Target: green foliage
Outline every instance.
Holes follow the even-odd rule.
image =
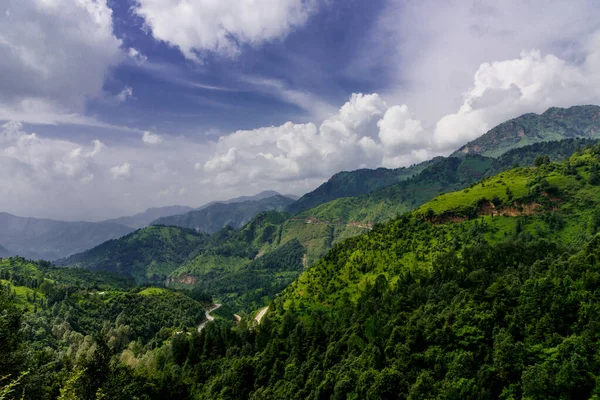
[[[552,398],[593,398],[600,395],[598,349],[600,341],[600,300],[596,294],[600,283],[599,187],[589,183],[589,177],[600,160],[600,147],[582,150],[562,164],[544,163],[534,168],[518,168],[483,180],[465,190],[444,194],[385,224],[377,224],[366,234],[340,241],[318,262],[304,270],[305,248],[301,240],[284,240],[284,216],[266,213],[242,230],[225,229],[209,239],[193,258],[218,260],[209,268],[197,266],[203,277],[217,289],[229,286],[222,294],[235,293],[230,304],[266,304],[254,296],[281,289],[273,277],[302,273],[274,299],[260,325],[242,315],[239,325],[219,316],[199,333],[195,327],[202,318],[202,292],[181,292],[161,288],[91,291],[47,278],[44,266],[19,259],[4,260],[0,272],[11,285],[27,287],[47,297],[38,311],[22,314],[8,290],[2,292],[6,303],[0,303],[0,315],[13,315],[13,329],[0,329],[0,338],[13,344],[0,354],[13,361],[12,380],[25,370],[32,371],[15,388],[15,396],[24,392],[33,398],[241,399],[283,399]],[[223,260],[241,260],[238,266],[218,267]]]
[[[362,196],[386,187],[388,187],[417,175],[427,167],[441,160],[441,158],[435,158],[431,160],[405,168],[390,169],[380,168],[374,170],[368,169],[361,169],[349,172],[341,172],[336,174],[326,182],[313,191],[306,194],[286,208],[290,214],[295,214],[341,198]]]
[[[59,264],[74,267],[83,268],[93,271],[105,271],[118,273],[123,276],[132,277],[141,283],[146,282],[163,282],[169,274],[179,267],[193,251],[202,246],[208,241],[208,235],[196,233],[192,230],[174,227],[158,226],[152,226],[134,232],[122,238],[109,241],[88,251],[72,256],[60,261]]]

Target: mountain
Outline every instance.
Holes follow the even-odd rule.
[[[0,258],[4,258],[9,257],[13,255],[14,255],[14,253],[4,247],[0,245]]]
[[[555,141],[563,139],[582,138],[600,138],[600,106],[589,105],[585,106],[576,106],[565,109],[553,107],[540,115],[532,113],[526,114],[498,125],[483,135],[465,145],[450,156],[460,156],[468,154],[478,154],[490,157],[497,157],[509,150],[539,142]]]
[[[86,222],[69,222],[44,219],[18,217],[7,213],[0,213],[0,243],[21,256],[33,259],[55,260],[91,248],[108,240],[123,236],[131,232],[131,228],[111,222],[100,222],[96,223]]]
[[[145,212],[137,214],[133,216],[126,216],[105,221],[105,222],[114,223],[126,226],[133,229],[139,229],[149,225],[158,218],[183,214],[193,210],[193,208],[185,206],[165,206],[167,207],[149,208]]]
[[[139,284],[155,283],[163,284],[167,281],[170,287],[195,288],[211,294],[237,310],[247,310],[262,306],[297,277],[304,270],[306,250],[296,238],[281,242],[279,227],[289,216],[275,211],[267,211],[260,214],[238,231],[228,226],[210,236],[190,229],[168,226],[152,226],[138,230],[124,237],[106,242],[88,251],[57,261],[57,265],[84,269],[95,272],[100,271],[116,273],[122,276],[134,278]]]
[[[136,231],[121,238],[111,240],[89,250],[57,261],[56,265],[81,268],[93,271],[115,272],[123,276],[135,278],[139,283],[152,282],[164,282],[169,274],[179,267],[192,252],[208,242],[208,235],[199,233],[193,230],[176,227],[156,226],[151,226]]]
[[[210,236],[176,228],[150,227],[158,240],[168,243],[176,230],[206,238],[189,255],[179,271],[193,267],[201,276],[196,284],[214,288],[226,302],[219,309],[203,291],[173,288],[186,282],[172,282],[172,288],[141,287],[115,275],[70,268],[54,268],[46,262],[31,263],[19,257],[0,261],[0,368],[9,378],[1,389],[19,398],[96,398],[127,399],[141,396],[150,399],[453,399],[458,398],[595,399],[600,391],[600,365],[598,359],[600,296],[600,146],[577,150],[561,164],[539,154],[532,167],[515,167],[487,177],[463,189],[439,195],[410,212],[375,226],[368,233],[340,241],[310,268],[304,268],[301,240],[284,242],[282,227],[289,215],[273,211],[263,213],[239,230],[227,227]],[[251,306],[269,305],[261,310],[244,307],[238,316],[230,305],[239,303]],[[465,158],[478,166],[495,161],[476,156]],[[220,257],[234,261],[230,265],[209,263]],[[268,245],[278,246],[274,251],[261,254]],[[451,168],[437,170],[452,178]],[[271,292],[285,286],[275,297]],[[299,276],[286,287],[286,280]],[[462,165],[452,158],[447,163]]]
[[[428,166],[435,163],[442,158],[435,158],[431,160],[405,168],[391,169],[384,168],[372,169],[361,169],[349,172],[341,172],[336,174],[326,182],[313,191],[304,195],[299,199],[286,208],[290,214],[295,214],[322,204],[339,198],[360,196],[397,183],[410,178],[418,174]]]
[[[334,244],[349,237],[364,233],[371,229],[374,224],[388,221],[396,216],[414,209],[442,193],[466,188],[486,176],[490,176],[511,168],[516,165],[533,166],[536,157],[546,154],[551,161],[561,161],[577,150],[591,145],[598,144],[599,140],[581,139],[569,139],[560,141],[539,143],[511,150],[495,159],[476,155],[466,155],[462,157],[440,158],[438,162],[430,165],[418,175],[399,183],[362,196],[342,198],[323,204],[295,215],[285,223],[282,236],[310,236],[312,243],[302,243],[307,247],[309,262],[317,260]]]
[[[213,233],[226,226],[237,228],[241,227],[262,211],[273,210],[282,210],[294,200],[278,195],[257,200],[247,200],[239,202],[221,203],[215,203],[204,208],[192,211],[182,215],[160,218],[153,222],[154,225],[161,225],[176,226],[193,229],[203,232],[209,233]]]

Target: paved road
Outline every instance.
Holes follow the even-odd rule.
[[[215,304],[213,307],[208,310],[205,311],[206,321],[202,322],[198,327],[198,332],[199,332],[205,327],[207,323],[212,322],[214,319],[215,318],[210,315],[211,312],[216,310],[221,307],[221,304]]]

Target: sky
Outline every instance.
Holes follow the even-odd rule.
[[[542,112],[550,107],[600,103],[600,2],[591,0],[218,0],[1,0],[0,7],[0,213],[70,220],[98,220],[140,212],[149,207],[172,205],[200,206],[208,202],[271,190],[300,195],[312,190],[338,171],[380,167],[397,168],[447,154],[504,121],[528,112]]]

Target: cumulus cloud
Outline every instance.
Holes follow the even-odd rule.
[[[263,128],[250,131],[240,131],[221,137],[218,142],[216,154],[204,166],[204,172],[213,176],[215,184],[229,186],[247,182],[288,182],[309,179],[322,179],[342,170],[351,170],[360,167],[396,166],[400,162],[408,162],[415,157],[420,158],[428,156],[423,147],[427,141],[419,121],[413,120],[406,106],[389,107],[378,94],[355,94],[340,109],[337,114],[327,119],[318,127],[314,123],[294,124],[290,122],[280,126]],[[421,152],[415,155],[414,151]]]
[[[82,113],[86,99],[101,95],[105,76],[109,68],[121,61],[121,42],[113,35],[112,12],[104,0],[58,0],[50,2],[43,0],[9,0],[4,6],[8,12],[0,19],[0,77],[0,120],[18,117],[23,120],[54,123],[58,114],[66,121],[73,120],[73,114]]]
[[[590,40],[587,46],[588,53],[582,63],[569,62],[550,54],[544,55],[538,50],[524,51],[515,59],[482,64],[475,74],[472,88],[464,94],[464,101],[456,113],[447,115],[440,119],[435,128],[434,141],[441,150],[451,150],[479,136],[496,125],[517,115],[529,112],[542,112],[552,106],[566,107],[579,104],[600,103],[600,34],[595,34]]]
[[[146,130],[143,134],[142,139],[143,143],[149,145],[157,145],[163,142],[163,140],[162,136],[158,134],[154,134]]]
[[[128,52],[128,56],[138,64],[144,64],[147,60],[148,58],[138,50],[134,48],[129,48]]]
[[[125,162],[125,163],[121,165],[117,165],[110,168],[110,171],[112,175],[113,179],[126,178],[127,178],[131,177],[132,167],[130,163],[129,162]]]
[[[138,0],[134,11],[140,16],[144,18],[154,37],[179,48],[187,58],[197,60],[197,52],[210,51],[229,56],[237,54],[241,45],[255,45],[283,37],[295,28],[304,24],[314,9],[316,0],[198,0],[190,2],[181,2],[177,0]]]
[[[129,98],[133,96],[133,89],[130,87],[125,87],[116,97],[117,101],[120,103],[124,102]]]
[[[48,137],[34,133],[27,126],[17,122],[10,122],[0,126],[0,190],[0,211],[27,216],[91,220],[135,213],[152,206],[179,204],[201,205],[206,201],[212,200],[212,196],[233,197],[233,193],[220,193],[198,183],[200,178],[193,164],[212,151],[212,144],[202,144],[183,138],[173,138],[159,146],[144,146],[142,142],[134,142],[106,144],[99,140],[80,143],[74,141]],[[166,195],[159,196],[159,192],[172,188]]]

